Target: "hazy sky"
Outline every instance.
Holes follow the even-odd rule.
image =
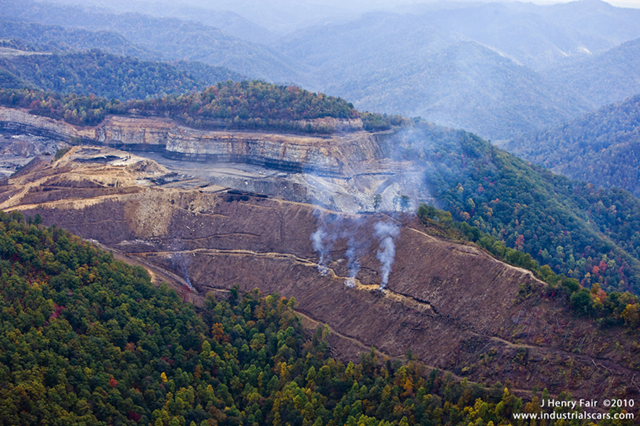
[[[337,7],[349,9],[358,8],[369,8],[382,5],[388,6],[425,3],[433,2],[439,0],[370,0],[366,1],[360,0],[337,0],[317,0],[305,1],[303,0],[298,3],[303,3],[319,5],[327,5],[331,7]],[[175,3],[183,2],[202,6],[213,9],[223,9],[230,3],[235,3],[235,1],[227,0],[182,0]],[[610,4],[620,7],[629,7],[640,8],[640,0],[605,0]],[[523,2],[529,2],[537,4],[547,4],[564,3],[577,0],[516,0]],[[270,1],[274,4],[280,4],[287,3],[287,0],[263,0],[265,5],[269,5]],[[482,2],[486,3],[494,1],[500,2],[506,0],[458,0],[462,2]],[[142,2],[154,3],[156,0],[136,0]],[[75,2],[72,0],[58,0],[64,2]],[[112,1],[105,1],[104,4],[107,5]],[[245,0],[244,3],[251,3]],[[95,3],[101,1],[93,1]]]
[[[615,6],[620,7],[636,8],[640,8],[640,0],[620,0],[616,1],[608,0],[607,2]],[[569,1],[575,1],[573,0],[568,0],[566,1],[532,1],[532,3],[539,4],[546,4],[565,3]]]
[[[333,20],[337,19],[352,20],[366,12],[378,10],[388,10],[396,12],[406,12],[412,10],[414,5],[434,3],[457,2],[466,4],[473,3],[509,2],[510,0],[325,0],[108,0],[48,0],[53,1],[106,7],[118,11],[134,11],[162,15],[164,9],[174,10],[183,6],[222,11],[232,11],[276,34],[285,34],[300,28],[321,23],[328,19]],[[618,7],[627,7],[640,8],[640,0],[606,0],[611,4]],[[547,5],[572,1],[598,1],[600,0],[515,0],[520,2]]]
[[[640,8],[640,0],[604,0],[608,3],[618,7],[623,7]],[[577,0],[552,0],[548,1],[542,0],[517,0],[525,3],[530,2],[536,4],[548,4],[565,3]],[[398,4],[415,3],[423,3],[426,2],[421,0],[413,1],[404,1],[400,0],[402,1],[397,1]],[[459,0],[462,1],[474,1],[483,2],[487,3],[493,0]],[[502,0],[496,0],[499,2]]]
[[[627,7],[640,8],[640,0],[627,0],[629,1],[624,1],[610,2],[612,5],[620,7]]]

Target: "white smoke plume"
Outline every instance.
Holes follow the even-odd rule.
[[[313,243],[313,247],[316,252],[318,252],[320,258],[317,267],[321,275],[327,275],[328,269],[325,264],[328,259],[328,255],[329,247],[323,242],[328,236],[327,232],[321,227],[316,230],[312,235],[311,233],[311,239]]]
[[[399,226],[389,223],[377,222],[374,226],[376,236],[380,242],[380,248],[377,253],[377,258],[381,263],[382,281],[380,287],[381,292],[387,286],[389,277],[395,258],[395,247],[394,238],[398,236],[400,231]]]
[[[190,261],[187,255],[183,253],[178,252],[171,255],[171,262],[173,265],[174,269],[178,271],[184,277],[186,284],[191,291],[195,291],[194,287],[193,287],[189,277],[189,273],[188,269]]]
[[[187,285],[191,291],[193,291],[195,290],[191,283],[190,278],[189,280],[188,274],[186,277],[185,275],[185,280]]]
[[[345,283],[349,287],[355,287],[355,279],[360,269],[360,263],[357,257],[355,241],[354,237],[350,237],[348,242],[349,244],[346,254],[348,261],[349,276]]]

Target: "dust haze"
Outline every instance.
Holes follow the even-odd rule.
[[[314,1],[279,0],[262,1],[256,0],[220,0],[216,1],[196,0],[184,0],[176,2],[143,0],[134,1],[116,0],[111,1],[97,0],[57,0],[58,3],[97,7],[104,10],[146,13],[151,15],[173,17],[186,17],[198,21],[210,20],[210,24],[215,25],[217,19],[207,13],[217,12],[218,16],[232,21],[246,19],[276,35],[282,35],[305,27],[333,22],[349,21],[369,12],[415,13],[424,10],[445,8],[450,9],[460,9],[474,5],[492,3],[480,1],[427,1],[407,0],[403,1],[383,0],[354,0],[346,2],[334,0]],[[628,8],[640,8],[640,0],[619,0],[607,2],[611,5]],[[539,0],[532,4],[547,5],[569,2],[567,1],[549,1]]]

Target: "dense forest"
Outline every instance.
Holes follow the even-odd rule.
[[[169,117],[192,127],[204,128],[269,129],[318,133],[329,133],[333,131],[329,126],[306,124],[304,120],[329,117],[343,119],[363,119],[364,129],[371,130],[387,129],[410,121],[400,117],[358,112],[352,105],[343,99],[307,91],[294,86],[281,86],[258,81],[234,82],[229,80],[210,87],[199,93],[166,96],[159,98],[124,102],[114,99],[110,101],[93,95],[81,96],[74,94],[62,95],[58,93],[24,89],[20,90],[0,89],[0,106],[27,108],[33,113],[63,120],[76,125],[96,125],[108,114],[136,114]]]
[[[164,95],[168,93],[180,93],[203,89],[204,84],[165,63],[142,61],[128,57],[120,57],[95,50],[84,53],[58,54],[41,54],[23,55],[0,59],[0,68],[29,84],[28,88],[57,92],[64,94],[72,92],[81,95],[92,94],[109,99],[143,99],[149,96]]]
[[[542,265],[549,265],[554,272],[576,279],[587,288],[597,283],[606,291],[629,291],[640,294],[640,201],[624,190],[599,190],[592,185],[554,174],[543,168],[529,165],[524,161],[499,149],[475,135],[466,132],[442,128],[425,122],[401,131],[397,155],[409,158],[422,158],[427,169],[425,180],[433,197],[437,199],[440,207],[451,212],[453,219],[466,222],[491,235],[507,247],[529,254]]]
[[[94,424],[175,426],[180,425],[374,425],[501,424],[510,420],[512,412],[541,412],[540,401],[546,390],[526,404],[499,382],[490,387],[455,381],[452,377],[427,368],[409,359],[405,362],[378,359],[375,351],[362,355],[360,362],[345,364],[330,357],[326,340],[331,330],[320,328],[312,335],[306,335],[294,310],[296,301],[274,295],[264,296],[257,290],[242,294],[234,287],[227,298],[207,297],[203,309],[182,302],[177,293],[165,286],[153,287],[145,270],[117,261],[109,254],[59,228],[41,227],[39,217],[24,219],[19,212],[0,213],[0,317],[0,422],[5,425],[59,425]],[[632,423],[606,421],[606,425],[623,425]]]
[[[96,97],[92,95],[86,96],[79,96],[75,94],[62,95],[57,93],[26,89],[17,90],[5,89],[0,89],[0,105],[15,108],[26,108],[32,113],[65,121],[71,124],[84,126],[89,125],[97,125],[104,119],[107,114],[122,114],[126,112],[126,106],[118,100],[108,101],[104,98]]]
[[[598,186],[623,188],[640,197],[640,131],[640,94],[619,103],[607,106],[564,124],[539,133],[517,138],[505,144],[504,148],[526,159],[544,166],[572,178],[588,181]]]
[[[0,81],[1,88],[19,88],[24,87],[67,94],[90,95],[112,99],[126,100],[165,96],[169,94],[179,94],[200,91],[220,81],[240,80],[243,76],[221,67],[214,67],[203,64],[191,64],[186,61],[181,61],[175,66],[170,63],[145,61],[130,57],[117,56],[94,49],[87,52],[73,53],[50,53],[22,55],[0,58],[0,70],[13,76],[16,82],[11,84],[7,81]],[[197,72],[198,77],[192,76],[191,69]]]
[[[305,130],[297,121],[328,117],[344,119],[357,119],[359,114],[352,105],[343,99],[307,91],[294,86],[280,86],[258,81],[243,81],[239,83],[220,83],[207,89],[201,93],[177,96],[167,96],[162,98],[131,102],[129,107],[140,113],[156,115],[166,115],[183,121],[188,125],[199,127],[220,123],[227,126],[251,128],[270,127],[284,129],[290,126],[292,130]]]
[[[177,61],[166,62],[179,70],[183,71],[192,77],[205,83],[206,86],[212,86],[220,82],[226,82],[230,80],[237,82],[249,79],[245,76],[229,69],[224,67],[214,66],[197,61],[178,60]]]

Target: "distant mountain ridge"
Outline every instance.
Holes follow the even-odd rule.
[[[618,8],[599,0],[588,1],[582,0],[551,5],[537,5],[532,3],[512,2],[469,3],[448,7],[451,2],[441,2],[411,6],[401,9],[404,13],[418,14],[427,22],[436,24],[444,29],[459,33],[502,52],[518,62],[539,72],[570,57],[588,57],[592,54],[608,50],[626,41],[640,37],[640,10],[634,9]]]
[[[465,129],[492,139],[503,139],[542,128],[552,123],[558,123],[589,111],[586,102],[561,88],[547,83],[539,74],[476,42],[464,41],[405,64],[372,71],[368,74],[350,78],[328,88],[327,93],[342,93],[345,98],[353,100],[358,109],[364,110],[379,111],[411,116],[419,116],[442,125]]]
[[[421,117],[440,124],[469,130],[495,141],[505,140],[560,124],[605,104],[638,94],[640,62],[630,39],[640,39],[640,11],[614,7],[602,1],[582,1],[552,6],[512,3],[465,4],[445,2],[406,6],[394,12],[380,2],[374,2],[380,10],[354,18],[352,7],[336,5],[336,9],[345,11],[344,15],[328,11],[321,12],[333,18],[314,20],[302,16],[304,7],[293,6],[284,0],[273,3],[269,14],[291,8],[276,18],[283,22],[313,22],[313,26],[296,30],[274,42],[272,34],[263,32],[263,43],[250,43],[265,28],[264,19],[251,21],[265,6],[249,0],[243,1],[248,19],[237,16],[243,12],[229,2],[216,3],[217,7],[235,11],[206,9],[188,5],[176,12],[177,17],[191,17],[197,22],[131,13],[113,14],[81,7],[29,1],[1,0],[5,16],[75,27],[115,31],[148,51],[156,51],[166,60],[194,60],[231,69],[242,74],[280,84],[291,84],[345,98],[364,110]],[[237,35],[246,32],[245,40],[200,22],[216,23]],[[144,10],[149,7],[139,3],[124,10]],[[362,8],[370,12],[374,5]],[[584,71],[590,76],[578,78]]]
[[[623,188],[640,198],[640,94],[622,102],[607,106],[564,124],[542,132],[515,139],[504,144],[503,148],[524,158],[549,168],[555,172],[577,179],[587,181],[606,188],[613,187]]]
[[[91,5],[101,8],[105,13],[122,13],[127,12],[150,15],[158,18],[169,17],[195,22],[217,28],[233,36],[255,43],[267,43],[276,39],[277,35],[265,28],[236,13],[229,10],[215,10],[195,5],[188,5],[181,3],[156,1],[152,3],[142,1],[118,0],[112,0],[106,5],[99,0],[77,2],[71,1],[65,3],[84,7]]]
[[[57,25],[49,25],[9,18],[0,14],[0,39],[13,39],[22,40],[23,47],[30,46],[29,50],[46,51],[79,51],[97,48],[112,54],[136,57],[143,60],[156,60],[160,58],[161,54],[134,44],[118,33],[106,31],[93,31],[76,28],[69,28]]]
[[[583,89],[566,84],[560,73],[544,72],[545,68],[561,63],[567,58],[600,59],[594,52],[604,52],[631,37],[640,37],[640,11],[616,8],[604,2],[576,2],[556,7],[517,3],[461,4],[442,3],[408,6],[399,13],[382,12],[370,13],[350,22],[332,23],[299,30],[282,38],[274,47],[313,69],[322,91],[351,100],[360,109],[422,117],[440,124],[470,130],[492,140],[502,140],[555,125],[587,112],[595,106]],[[617,90],[626,97],[637,93],[630,82]],[[474,50],[461,42],[477,43]],[[606,73],[601,69],[599,78]]]
[[[161,52],[163,59],[179,60],[183,59],[200,61],[212,65],[226,67],[243,74],[279,82],[304,82],[304,67],[266,46],[252,43],[230,35],[216,28],[195,22],[189,22],[171,18],[157,18],[136,13],[114,14],[88,12],[84,8],[29,1],[2,0],[3,14],[7,16],[34,21],[45,24],[54,24],[69,27],[97,30],[105,30],[117,32],[131,41],[152,50]]]
[[[562,63],[545,71],[543,75],[548,79],[558,85],[581,94],[592,104],[594,109],[611,103],[618,102],[640,92],[640,38],[623,43],[605,52],[566,63]]]
[[[174,64],[163,62],[142,61],[136,58],[117,56],[94,49],[88,52],[68,53],[46,53],[0,58],[0,69],[3,73],[2,88],[35,88],[47,91],[55,91],[63,94],[72,93],[83,95],[93,94],[110,99],[114,98],[122,100],[138,99],[199,91],[220,81],[247,79],[243,76],[222,67],[214,67],[203,64],[193,64],[185,61]],[[191,70],[196,71],[197,77],[193,76]],[[8,81],[13,76],[13,82]]]

